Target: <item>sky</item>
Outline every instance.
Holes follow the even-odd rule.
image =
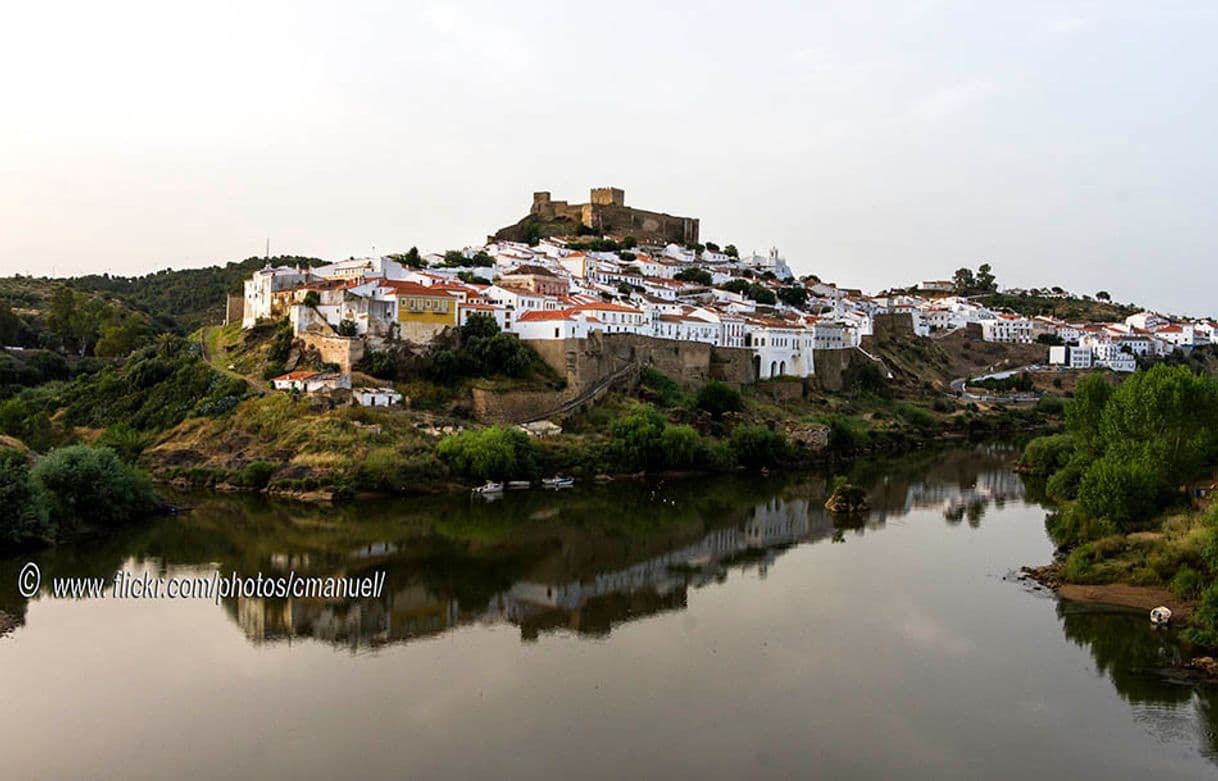
[[[628,205],[701,218],[702,239],[760,252],[776,245],[795,271],[870,290],[947,277],[958,267],[990,262],[1003,286],[1061,286],[1182,314],[1217,315],[1218,216],[1218,4],[1211,2],[689,2],[536,3],[528,2],[43,2],[6,6],[0,39],[0,274],[135,274],[238,260],[265,251],[331,258],[468,246],[526,214],[534,190],[582,203],[593,186],[624,187]]]

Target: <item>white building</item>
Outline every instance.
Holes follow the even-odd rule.
[[[401,404],[403,400],[402,394],[391,388],[385,387],[361,387],[353,389],[353,397],[358,404],[363,406],[378,407],[392,406]]]
[[[1033,343],[1032,321],[1023,316],[1004,313],[999,313],[995,318],[980,321],[984,341],[1014,343]]]

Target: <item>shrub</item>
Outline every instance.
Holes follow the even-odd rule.
[[[442,474],[442,466],[431,453],[404,454],[390,447],[372,449],[356,468],[354,478],[354,487],[369,490],[399,493],[406,492],[412,487]]]
[[[1035,409],[1042,414],[1054,416],[1060,416],[1064,414],[1065,404],[1061,398],[1052,394],[1044,394],[1036,403]]]
[[[925,430],[937,427],[937,420],[932,413],[925,409],[911,404],[901,404],[897,409],[898,415],[907,422],[917,428]]]
[[[1087,462],[1079,459],[1075,459],[1062,468],[1052,474],[1046,483],[1046,492],[1049,498],[1058,502],[1077,499],[1079,486],[1088,466]]]
[[[30,473],[32,482],[47,494],[50,504],[50,517],[60,531],[93,526],[112,527],[149,512],[156,506],[156,497],[146,476],[121,460],[113,450],[78,445],[55,450],[40,460]]]
[[[113,450],[125,461],[129,463],[135,463],[151,441],[151,436],[138,431],[125,423],[117,423],[107,428],[93,443],[95,447],[107,447]]]
[[[535,447],[527,434],[517,428],[508,426],[493,426],[488,428],[468,430],[441,440],[437,448],[438,455],[458,474],[475,479],[504,479],[518,477],[532,477],[536,470],[536,458]]]
[[[666,425],[666,419],[650,404],[639,404],[625,415],[611,423],[609,429],[610,438],[609,454],[616,468],[626,471],[635,471],[662,466],[664,461],[661,441]]]
[[[842,392],[851,397],[868,396],[873,396],[877,398],[889,398],[890,390],[886,377],[876,362],[869,360],[852,360],[842,374]]]
[[[1202,591],[1200,601],[1191,621],[1191,626],[1183,633],[1185,638],[1191,642],[1207,647],[1218,647],[1218,583],[1212,583]]]
[[[0,507],[4,508],[0,516],[0,547],[52,541],[54,537],[54,527],[49,520],[49,507],[44,493],[31,481],[28,464],[23,454],[13,450],[0,450]]]
[[[699,457],[702,446],[701,437],[690,425],[668,425],[661,434],[660,445],[665,465],[671,468],[683,468],[695,465]]]
[[[736,462],[749,469],[756,469],[780,465],[788,453],[788,445],[785,437],[782,433],[771,430],[763,426],[748,425],[736,427],[732,432],[729,441]]]
[[[855,419],[842,416],[831,416],[825,420],[829,427],[828,447],[832,451],[845,454],[851,453],[866,446],[869,440],[869,436],[863,424]]]
[[[1073,455],[1075,447],[1075,439],[1069,434],[1057,434],[1034,438],[1026,447],[1020,462],[1022,466],[1035,474],[1043,476],[1051,475],[1066,466]]]
[[[262,489],[268,485],[271,477],[276,470],[276,465],[263,460],[256,460],[247,464],[235,474],[231,481],[234,485],[251,488]]]
[[[726,413],[739,411],[743,409],[743,399],[737,390],[726,384],[712,379],[700,388],[696,396],[696,404],[698,408],[707,412],[716,420],[720,420]]]
[[[397,364],[392,355],[383,351],[369,350],[355,367],[359,370],[379,379],[393,380],[397,375]]]
[[[1204,585],[1204,579],[1197,571],[1188,565],[1184,565],[1178,569],[1170,583],[1171,591],[1181,598],[1190,599],[1197,597],[1201,592]]]
[[[677,407],[683,405],[686,400],[686,394],[678,383],[666,375],[650,367],[643,367],[640,373],[640,385],[651,393],[657,403],[665,407]]]

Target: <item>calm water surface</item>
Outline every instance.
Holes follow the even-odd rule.
[[[825,475],[778,481],[738,479],[511,494],[489,505],[462,499],[380,502],[327,511],[246,497],[192,496],[193,513],[133,530],[118,539],[62,548],[32,557],[45,575],[111,575],[118,569],[169,575],[214,571],[387,575],[381,599],[356,601],[75,601],[16,597],[16,573],[30,556],[0,562],[0,608],[20,624],[0,640],[0,776],[8,778],[627,778],[1192,779],[1216,777],[1218,698],[1155,676],[1178,652],[1169,633],[1153,631],[1143,615],[1063,605],[1007,577],[1019,566],[1051,559],[1042,508],[1026,500],[1021,479],[1009,470],[1012,450],[988,446],[855,465],[851,477],[868,487],[873,509],[865,519],[839,524],[824,512]]]

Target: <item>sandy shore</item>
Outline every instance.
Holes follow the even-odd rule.
[[[1108,605],[1148,611],[1159,606],[1166,606],[1173,611],[1173,619],[1187,620],[1194,608],[1194,603],[1179,598],[1166,588],[1155,586],[1138,586],[1121,583],[1090,585],[1063,583],[1060,577],[1060,565],[1053,564],[1036,568],[1026,567],[1022,570],[1040,584],[1051,589],[1062,599],[1078,602]]]

